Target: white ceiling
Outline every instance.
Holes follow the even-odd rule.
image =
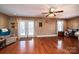
[[[70,17],[79,16],[79,6],[78,8],[79,5],[77,4],[72,5],[70,4],[71,5],[67,4],[0,4],[0,12],[4,13],[10,16],[37,16],[41,17],[46,16],[40,13],[47,11],[49,11],[47,10],[51,7],[58,9],[61,9],[65,11],[62,13],[58,13],[56,17],[61,18],[66,18]]]

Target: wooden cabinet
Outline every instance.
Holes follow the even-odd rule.
[[[64,32],[58,32],[58,36],[64,36]]]

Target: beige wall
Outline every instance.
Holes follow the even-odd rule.
[[[2,14],[0,14],[0,28],[7,27],[8,27],[8,17],[6,15]]]
[[[57,23],[56,22],[57,20],[56,19],[47,19],[47,22],[46,19],[39,19],[37,18],[37,19],[35,19],[33,18],[31,19],[31,18],[29,18],[25,20],[34,20],[35,23],[35,35],[53,35],[56,34],[57,31],[57,29],[56,29],[57,25],[56,25]],[[18,27],[17,27],[17,18],[12,18],[10,20],[8,20],[8,16],[4,15],[4,14],[0,14],[0,28],[2,28],[2,27],[7,27],[10,26],[10,24],[11,22],[15,22],[15,26],[16,26],[16,28],[15,29],[16,31],[15,31],[17,33],[17,29]],[[79,18],[75,18],[75,19],[68,19],[68,20],[64,20],[64,30],[66,30],[68,26],[69,28],[74,28],[75,29],[75,28],[79,28]],[[39,27],[39,22],[42,22],[42,27]],[[8,21],[9,21],[9,22]]]
[[[67,20],[67,27],[74,29],[78,28],[77,29],[79,28],[79,18],[75,18],[77,19],[73,19]]]
[[[26,19],[28,18],[25,19],[28,20],[34,20],[35,24],[35,35],[53,35],[57,34],[57,28],[56,30],[57,25],[56,21],[58,20],[55,19],[47,19],[47,22],[46,19],[40,19],[36,18],[38,19],[30,18]],[[0,28],[5,27],[7,27],[11,25],[10,23],[13,22],[15,22],[15,27],[16,25],[15,30],[16,30],[15,32],[17,33],[17,28],[18,28],[17,25],[17,18],[10,18],[9,23],[8,25],[8,17],[6,15],[2,14],[0,14]],[[64,20],[64,30],[68,29],[67,28],[67,27],[71,28],[75,28],[73,29],[78,28],[79,28],[79,18],[75,18],[77,19],[72,19]],[[39,22],[42,22],[42,27],[39,27]],[[12,30],[13,32],[14,30],[15,29]]]
[[[29,18],[25,20],[34,20],[35,24],[35,36],[40,35],[56,35],[57,33],[57,28],[56,30],[57,24],[57,20],[55,19],[48,19],[48,21],[45,20],[47,19],[33,19]],[[79,18],[74,19],[64,20],[64,30],[68,29],[67,28],[67,27],[72,28],[79,28]],[[16,18],[12,18],[11,20],[10,18],[10,22],[15,22],[17,24],[17,19]],[[42,27],[39,27],[39,22],[42,22]],[[17,29],[17,25],[16,26],[16,31]],[[17,34],[17,31],[16,32]]]
[[[56,20],[54,19],[48,19],[48,21],[47,21],[44,19],[36,19],[30,18],[32,19],[29,18],[25,20],[34,20],[35,24],[34,26],[35,28],[35,36],[42,35],[55,35],[56,33]],[[13,22],[12,20],[14,20],[17,24],[17,22],[15,18],[10,18],[13,19],[10,21]],[[39,27],[39,22],[42,22],[42,27]],[[18,17],[18,19],[19,19],[19,18]],[[16,24],[16,26],[17,26],[17,25]]]
[[[11,34],[16,34],[16,36],[18,31],[16,30],[18,29],[17,26],[17,18],[11,17],[9,17],[9,29],[11,29]],[[13,28],[12,29],[12,25],[11,23],[15,23],[13,26],[15,27]]]
[[[52,35],[56,34],[56,20],[52,19],[50,19],[52,20],[48,19],[47,23],[45,19],[38,19],[40,20],[35,20],[35,35]],[[42,22],[42,27],[39,27],[39,22]]]
[[[35,36],[42,35],[52,35],[56,34],[56,19],[48,19],[48,21],[45,20],[47,19],[43,19],[33,18],[24,18],[22,19],[29,20],[34,20],[35,24],[34,26],[35,28]],[[14,22],[17,24],[18,22],[16,21],[20,19],[16,17],[14,17],[14,18],[10,17],[10,19],[9,23]],[[42,22],[42,27],[39,27],[39,22]],[[16,24],[16,26],[16,31],[18,28]],[[15,32],[18,33],[18,31]],[[13,30],[12,32],[14,32]],[[21,18],[21,17],[20,16],[20,18]]]
[[[44,19],[33,19],[29,18],[25,20],[34,20],[35,24],[35,36],[40,35],[56,35],[57,33],[57,28],[56,30],[57,24],[57,20],[55,19],[48,19],[48,21],[47,21]],[[72,28],[79,28],[79,18],[74,19],[64,20],[64,30],[68,29],[67,28],[67,27]],[[13,18],[9,21],[13,22],[15,22],[17,25],[17,19],[15,18]],[[39,22],[42,22],[42,27],[39,27]],[[16,28],[17,30],[17,26],[16,24]],[[13,20],[14,21],[12,21],[12,20]],[[16,33],[17,33],[17,32],[16,31]]]
[[[67,22],[68,21],[64,20],[64,31],[67,30]]]

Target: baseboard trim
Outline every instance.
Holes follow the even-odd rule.
[[[38,35],[35,37],[49,37],[58,36],[56,34],[54,35]]]

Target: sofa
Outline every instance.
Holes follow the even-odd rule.
[[[79,29],[67,29],[65,32],[65,36],[73,37],[77,37],[75,35],[75,33],[79,31]]]
[[[6,40],[6,45],[8,45],[12,43],[16,42],[16,37],[11,37],[10,30],[10,29],[5,28],[1,28],[0,31],[0,38],[2,38]]]
[[[7,36],[5,37],[6,41],[6,45],[8,45],[16,42],[16,37],[13,36],[13,37],[9,35],[10,36]]]
[[[79,32],[78,30],[75,34],[76,38],[77,36],[79,41]]]

